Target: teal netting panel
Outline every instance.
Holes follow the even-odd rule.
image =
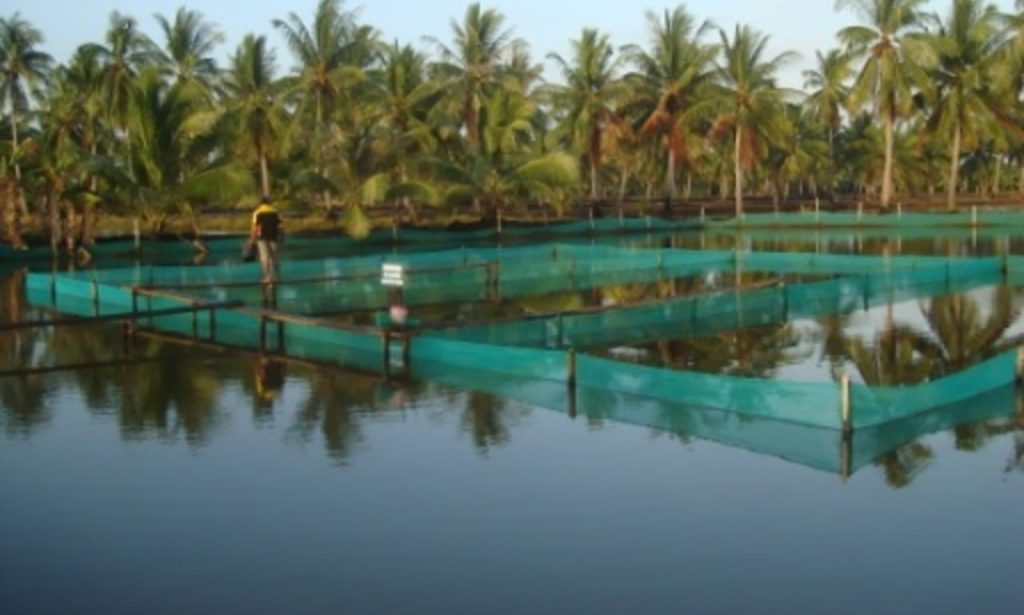
[[[1010,351],[954,374],[925,384],[903,387],[872,387],[861,385],[853,385],[851,393],[851,406],[854,426],[859,428],[879,425],[935,408],[973,398],[983,393],[1012,383],[1016,377],[1015,366],[1017,351]]]
[[[314,360],[351,366],[378,373],[383,371],[383,342],[380,336],[358,332],[313,325],[287,323],[283,328],[284,346],[281,350],[289,355]],[[270,325],[270,347],[276,347],[276,325]]]
[[[716,409],[728,410],[742,414],[836,429],[841,427],[839,386],[834,383],[794,383],[675,371],[608,360],[582,355],[577,358],[577,381],[581,386]]]
[[[577,392],[577,411],[592,421],[607,420],[651,428],[685,437],[694,437],[781,458],[824,471],[840,473],[842,460],[842,436],[834,430],[728,411],[705,408],[686,403],[582,387]]]
[[[425,361],[445,365],[559,382],[567,382],[567,353],[548,350],[503,347],[492,345],[478,344],[429,336],[420,336],[412,340],[410,353],[413,366]]]
[[[260,332],[261,320],[258,315],[234,310],[221,309],[216,311],[214,329],[210,338],[215,343],[250,349],[260,348]],[[276,326],[268,326],[268,342],[271,349],[277,349],[276,336]],[[204,318],[209,322],[209,315]]]
[[[1017,394],[1015,385],[1007,384],[973,397],[952,403],[941,402],[941,406],[884,424],[857,430],[853,440],[853,454],[851,458],[851,469],[855,470],[872,463],[881,455],[927,434],[941,432],[958,425],[974,423],[1010,415],[1015,411]]]
[[[1020,212],[979,210],[975,215],[968,211],[959,211],[951,213],[911,213],[869,214],[821,212],[748,214],[741,219],[709,220],[708,225],[714,227],[766,226],[820,226],[843,227],[928,227],[969,226],[976,222],[979,226],[1001,226],[1020,227],[1024,225]]]

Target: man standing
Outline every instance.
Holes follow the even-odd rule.
[[[271,205],[267,196],[262,196],[258,207],[255,211],[252,219],[251,240],[256,242],[263,275],[263,283],[268,284],[275,282],[278,267],[277,258],[277,243],[281,234],[281,222],[279,214]]]

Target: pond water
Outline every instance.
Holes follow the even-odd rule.
[[[807,465],[768,438],[830,438],[830,434],[760,430],[757,440],[729,439],[721,417],[662,424],[629,416],[642,402],[620,399],[611,413],[598,398],[571,413],[556,404],[533,403],[529,384],[502,383],[519,394],[500,397],[438,382],[395,383],[349,370],[261,360],[258,355],[192,347],[144,336],[133,347],[134,361],[113,366],[0,379],[0,608],[4,612],[465,612],[678,612],[683,611],[1016,613],[1024,602],[1018,571],[1024,532],[1024,402],[1019,389],[1003,389],[930,423],[912,428],[847,477]],[[758,357],[789,379],[828,377],[828,351],[842,357],[829,332],[870,347],[882,340],[887,319],[921,334],[929,331],[924,313],[936,303],[911,301],[852,315],[840,322],[796,321],[787,336],[753,332],[759,348],[790,353],[800,361]],[[122,346],[118,327],[83,327],[0,335],[0,369],[115,359]],[[973,326],[983,331],[1004,309],[1014,316],[993,345],[1022,334],[1020,289],[988,286],[959,295],[959,315],[974,304]],[[904,240],[903,253],[1024,253],[1020,237]],[[19,272],[0,272],[0,322],[46,316],[24,303]],[[843,237],[822,248],[865,252],[894,248],[876,238]],[[733,358],[696,361],[707,371],[730,370]],[[735,238],[683,236],[677,244],[735,242]],[[684,356],[682,343],[717,344],[711,339],[667,341]],[[767,240],[767,249],[815,249]],[[632,348],[659,358],[652,345]],[[947,334],[968,333],[965,320]]]

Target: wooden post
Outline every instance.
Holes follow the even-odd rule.
[[[592,233],[595,229],[594,214],[594,209],[592,204],[588,209],[589,221],[590,229]]]
[[[820,222],[820,198],[816,196],[815,199],[815,222],[818,223]]]
[[[390,331],[386,329],[382,333],[382,342],[383,346],[382,350],[383,358],[383,374],[386,380],[390,378]]]
[[[853,432],[847,432],[842,435],[841,441],[840,460],[840,474],[842,482],[845,484],[851,476],[852,472],[853,440]]]
[[[570,391],[575,391],[576,387],[577,358],[575,349],[571,348],[567,352],[567,383]]]
[[[99,287],[97,280],[94,277],[92,280],[92,295],[94,311],[95,317],[100,315]]]
[[[192,309],[191,314],[192,339],[198,339],[199,335],[198,314],[198,305],[196,301],[192,301],[191,304]]]
[[[899,219],[903,218],[902,217],[902,202],[897,202],[897,214]]]
[[[403,366],[405,377],[412,378],[411,367],[411,335],[405,335],[402,339],[403,342],[402,355]]]
[[[259,346],[262,353],[266,353],[267,333],[267,318],[265,315],[261,315],[260,319],[259,336]]]
[[[839,384],[840,386],[840,408],[842,427],[844,433],[849,433],[853,431],[852,420],[852,412],[850,390],[850,381],[848,375],[844,374],[840,378]]]
[[[861,222],[863,214],[863,201],[858,201],[857,204],[857,216],[856,218],[858,223]]]
[[[284,354],[286,349],[285,348],[285,323],[279,320],[277,323],[277,349],[279,353]]]
[[[972,228],[977,228],[978,224],[978,216],[977,207],[975,204],[971,209],[971,224]]]
[[[138,293],[137,289],[133,286],[131,293],[131,309],[132,315],[131,324],[133,332],[138,328],[138,321],[137,317],[138,309]]]
[[[1024,382],[1024,346],[1020,346],[1017,350],[1016,367],[1016,381],[1019,383]]]
[[[209,341],[215,343],[216,341],[216,308],[209,308],[209,321],[208,323],[209,327]]]
[[[705,207],[702,206],[700,210],[700,223],[702,226],[705,225],[706,221],[706,214]]]

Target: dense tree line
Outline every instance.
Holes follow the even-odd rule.
[[[742,215],[745,196],[833,198],[850,193],[888,209],[899,195],[946,193],[949,208],[956,207],[957,192],[1024,190],[1024,0],[1008,15],[981,0],[950,0],[945,13],[926,13],[923,0],[838,0],[835,5],[855,23],[837,33],[837,47],[816,53],[816,67],[804,73],[806,93],[780,88],[777,76],[794,54],[768,55],[769,36],[745,24],[728,31],[698,20],[683,6],[647,15],[648,41],[617,47],[605,33],[584,28],[567,57],[549,55],[558,77],[547,83],[526,42],[514,37],[500,12],[473,4],[451,26],[451,40],[431,40],[428,54],[398,42],[391,44],[338,0],[321,0],[310,20],[293,13],[271,24],[285,39],[293,68],[287,72],[265,35],[249,34],[221,67],[214,58],[223,34],[198,12],[182,8],[172,17],[156,16],[161,36],[151,41],[132,17],[114,12],[103,41],[81,45],[66,64],[56,65],[44,49],[42,32],[16,14],[0,20],[0,205],[5,239],[22,246],[21,221],[27,216],[48,220],[54,240],[70,247],[92,243],[100,213],[119,214],[157,231],[172,217],[190,221],[197,232],[205,208],[251,204],[263,192],[291,209],[340,213],[350,233],[366,233],[374,210],[386,207],[414,221],[428,208],[449,214],[471,215],[499,224],[504,211],[529,206],[559,212],[581,200],[720,198],[731,200]]]

